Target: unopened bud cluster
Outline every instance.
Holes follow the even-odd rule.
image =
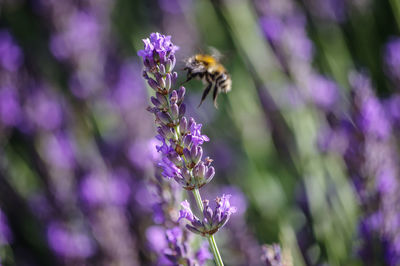
[[[230,206],[229,199],[231,195],[224,195],[220,198],[216,198],[216,206],[214,212],[209,205],[209,200],[203,200],[204,207],[203,212],[203,219],[201,220],[193,214],[190,208],[189,202],[185,201],[181,203],[183,209],[180,212],[180,219],[185,219],[191,223],[186,225],[187,229],[197,234],[204,236],[212,235],[217,232],[220,228],[224,226],[229,219],[231,214],[236,213],[236,208]]]

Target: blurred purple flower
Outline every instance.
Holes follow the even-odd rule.
[[[304,61],[308,62],[311,61],[314,54],[314,48],[312,43],[310,39],[308,38],[307,33],[304,28],[298,27],[298,24],[296,24],[296,27],[291,28],[289,32],[285,36],[285,38],[287,38],[285,45],[291,55],[292,56]],[[299,22],[296,19],[295,23]]]
[[[151,249],[158,253],[161,253],[164,249],[168,247],[168,244],[165,235],[165,228],[161,226],[151,226],[147,228],[146,233],[146,237],[147,239]]]
[[[266,36],[270,41],[274,43],[278,42],[281,38],[282,34],[284,30],[284,25],[279,16],[275,16],[272,14],[268,16],[263,18],[262,17],[260,22]]]
[[[361,128],[367,133],[374,135],[379,138],[387,138],[391,133],[391,125],[381,104],[377,98],[373,95],[371,82],[368,77],[362,74],[354,73],[350,75],[350,83],[354,89],[356,104],[359,108],[360,112],[359,116],[356,121]]]
[[[15,43],[12,37],[8,31],[4,30],[0,30],[0,65],[5,69],[11,72],[13,72],[17,71],[20,66],[21,66],[23,59],[22,53],[20,49]]]
[[[395,86],[400,80],[400,38],[398,37],[393,37],[386,45],[384,51],[384,62],[386,66],[386,70],[388,75],[395,81]]]
[[[358,252],[365,263],[381,263],[384,255],[386,265],[397,265],[400,261],[400,253],[396,251],[397,239],[400,235],[399,227],[400,223],[400,210],[398,190],[400,185],[397,177],[399,172],[397,151],[394,147],[391,123],[386,111],[383,107],[381,102],[375,95],[369,78],[364,74],[352,73],[349,77],[352,88],[352,97],[350,116],[345,116],[341,118],[329,119],[334,133],[342,133],[347,139],[347,146],[343,155],[349,175],[357,193],[361,211],[361,217],[358,230],[361,242]]]
[[[282,259],[281,249],[279,245],[277,244],[274,244],[270,245],[264,245],[263,248],[263,253],[262,260],[265,264],[267,266],[283,266]]]
[[[70,138],[65,134],[61,133],[57,133],[48,137],[45,141],[44,146],[44,156],[47,162],[54,167],[62,168],[67,169],[72,169],[75,165],[76,161],[75,160],[75,148]]]
[[[145,103],[141,100],[147,96],[143,87],[143,80],[140,74],[140,69],[136,61],[130,60],[124,63],[119,71],[119,77],[116,83],[115,87],[112,92],[113,97],[117,105],[123,109],[128,110],[132,109],[133,106],[142,105]]]
[[[277,55],[278,58],[286,68],[291,64],[298,64],[299,61],[310,62],[312,59],[314,52],[314,48],[312,42],[308,37],[305,27],[306,21],[305,17],[299,9],[293,5],[292,1],[282,1],[282,6],[271,1],[260,1],[259,5],[262,7],[267,4],[270,8],[261,8],[265,10],[261,14],[260,23],[261,27],[269,42],[273,45],[274,51]]]
[[[339,89],[336,83],[332,80],[320,75],[316,75],[310,80],[311,86],[311,96],[316,105],[325,110],[331,110],[334,106],[338,99],[338,95]]]
[[[182,1],[178,0],[158,0],[158,2],[160,6],[163,10],[172,14],[179,14],[184,12],[188,10],[189,9],[191,4],[192,4],[192,0],[186,0]]]
[[[338,23],[345,21],[347,8],[346,3],[347,0],[326,0],[322,1],[316,0],[307,0],[305,2],[308,8],[314,16],[318,18],[326,21],[330,21]]]
[[[50,224],[47,231],[47,237],[50,245],[53,250],[60,256],[70,258],[86,258],[91,256],[94,252],[94,245],[91,239],[87,236],[81,231],[72,231],[68,230],[64,227],[59,224],[54,222],[55,223]]]
[[[0,208],[0,246],[11,243],[13,240],[13,235],[9,227],[7,218],[2,210]]]
[[[26,108],[25,112],[30,121],[32,121],[35,125],[41,129],[48,130],[54,130],[60,127],[63,117],[61,105],[58,98],[54,94],[40,90],[30,97],[29,101],[25,107]]]
[[[94,206],[103,204],[124,205],[128,203],[129,198],[131,194],[131,190],[125,176],[121,176],[117,173],[112,176],[108,177],[94,174],[90,174],[84,178],[81,184],[80,188],[80,192],[83,200],[87,203]]]
[[[319,133],[317,144],[318,148],[323,152],[332,152],[343,155],[348,147],[349,143],[347,132],[346,130],[341,128],[337,129],[326,128],[322,128]]]
[[[200,265],[204,265],[208,260],[212,260],[213,259],[213,255],[209,252],[209,245],[207,242],[203,242],[202,246],[199,249],[196,253],[195,256]]]
[[[10,88],[1,88],[0,91],[0,119],[2,123],[3,123],[7,126],[16,126],[20,122],[21,116],[21,112],[20,105],[18,101],[17,94],[15,90]]]
[[[54,56],[59,59],[66,59],[72,56],[78,57],[84,53],[89,51],[98,49],[100,41],[100,27],[95,17],[90,13],[81,11],[77,11],[67,18],[68,20],[66,27],[61,32],[53,36],[50,42],[50,48]]]

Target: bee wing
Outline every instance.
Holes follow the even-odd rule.
[[[208,46],[208,49],[211,55],[212,56],[218,61],[219,61],[224,57],[222,53],[216,48],[212,46]]]
[[[210,46],[208,48],[211,55],[219,62],[223,64],[225,64],[229,62],[234,54],[230,51],[226,52],[225,50],[222,54],[217,48]]]

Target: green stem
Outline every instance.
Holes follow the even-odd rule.
[[[224,266],[224,264],[216,243],[215,239],[213,235],[207,237],[208,239],[209,245],[211,248],[212,252],[214,256],[214,259],[217,266]],[[195,198],[196,202],[198,206],[202,213],[204,208],[201,196],[198,189],[197,188],[193,190],[193,194]]]

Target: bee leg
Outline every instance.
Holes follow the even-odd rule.
[[[187,79],[178,86],[181,86],[191,80],[193,77],[192,75],[188,73]]]
[[[199,108],[200,107],[202,103],[205,99],[209,93],[212,87],[213,83],[209,83],[205,90],[204,91],[200,102],[197,108]]]
[[[213,102],[216,109],[218,109],[217,99],[218,95],[218,88],[217,83],[214,87],[213,96]]]

